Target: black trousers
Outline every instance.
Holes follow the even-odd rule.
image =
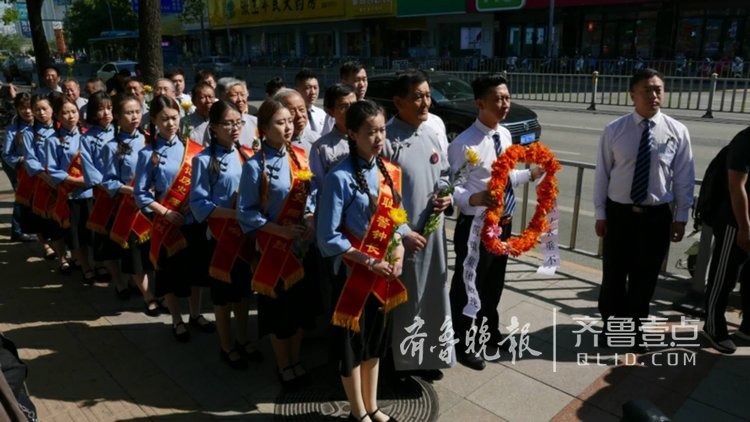
[[[653,295],[662,264],[668,249],[671,232],[672,214],[668,204],[642,208],[640,212],[634,211],[631,205],[621,204],[608,200],[606,209],[607,217],[607,232],[604,238],[603,267],[603,278],[600,290],[598,305],[603,320],[613,317],[624,318],[633,318],[637,324],[639,318],[648,318],[650,301]]]
[[[487,325],[490,338],[487,344],[495,345],[503,340],[499,328],[499,314],[498,307],[504,286],[506,269],[508,257],[495,255],[488,251],[481,244],[479,261],[476,270],[476,286],[481,302],[481,308],[477,315],[476,324],[480,328],[483,318],[487,318]],[[466,347],[466,332],[472,327],[472,319],[461,313],[468,300],[463,279],[463,262],[468,253],[468,242],[473,216],[459,214],[454,234],[454,247],[456,255],[454,272],[449,293],[454,333],[459,342],[456,346],[457,353],[465,353]],[[503,231],[501,237],[504,240],[510,237],[512,222],[502,225]]]
[[[750,333],[750,286],[750,268],[747,264],[748,260],[748,254],[736,245],[737,228],[726,224],[714,224],[714,233],[715,243],[709,273],[705,296],[706,304],[706,321],[703,329],[720,341],[729,338],[725,315],[729,296],[739,279],[741,283],[742,311],[743,319],[740,329],[746,333]]]

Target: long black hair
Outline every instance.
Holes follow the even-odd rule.
[[[150,119],[149,126],[150,142],[153,147],[151,162],[156,167],[160,161],[156,146],[157,132],[154,122],[159,113],[168,108],[172,108],[179,113],[180,108],[176,100],[171,97],[164,95],[153,97],[149,107],[149,115]],[[181,135],[179,129],[177,132],[177,137],[181,143],[185,143]]]
[[[139,107],[142,107],[141,101],[136,97],[130,94],[119,94],[113,98],[113,117],[116,119],[121,116],[123,112],[124,104],[131,102],[137,103]],[[132,151],[132,146],[122,140],[119,136],[121,130],[120,125],[116,123],[114,136],[117,143],[118,143],[117,156],[120,157],[130,154]],[[143,129],[140,126],[135,129],[141,134],[145,136]]]
[[[367,119],[380,115],[385,116],[384,109],[376,103],[370,100],[361,100],[351,105],[346,114],[346,123],[347,129],[355,133],[360,129]],[[370,208],[374,212],[377,207],[377,198],[370,191],[365,176],[364,171],[359,164],[356,145],[356,141],[350,136],[348,141],[350,152],[350,157],[359,190],[368,196]],[[401,203],[401,196],[395,187],[392,179],[389,174],[381,157],[378,154],[375,158],[376,163],[392,193],[395,205]]]
[[[209,126],[208,126],[210,145],[210,160],[208,170],[211,174],[216,174],[220,173],[221,169],[220,163],[215,154],[215,146],[217,142],[216,135],[211,126],[214,124],[221,124],[227,111],[232,110],[236,111],[242,117],[242,113],[234,103],[223,100],[219,100],[212,105],[209,112]],[[249,160],[250,156],[241,147],[239,140],[235,141],[235,145],[245,161]]]
[[[112,99],[107,93],[103,92],[96,92],[89,97],[87,108],[86,123],[92,126],[101,126],[101,123],[98,119],[97,114],[98,110],[107,105],[107,104],[112,105]]]
[[[63,106],[66,104],[70,104],[74,106],[78,110],[76,102],[65,95],[60,95],[53,97],[52,108],[53,106],[53,112],[55,117],[62,112]],[[67,149],[67,141],[65,135],[62,131],[62,125],[57,131],[57,135],[61,145],[62,146]],[[77,125],[80,134],[81,130],[81,123],[79,118]]]

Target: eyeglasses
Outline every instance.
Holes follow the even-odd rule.
[[[228,121],[222,122],[220,123],[221,127],[225,129],[226,130],[231,130],[235,128],[239,128],[241,129],[245,124],[245,122],[241,120],[237,121]]]

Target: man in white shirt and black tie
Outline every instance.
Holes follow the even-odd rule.
[[[499,316],[498,307],[503,289],[508,256],[495,256],[481,245],[477,267],[475,283],[481,302],[481,308],[476,317],[476,326],[480,325],[486,316],[489,338],[483,355],[467,353],[466,334],[472,326],[472,320],[461,313],[468,300],[465,288],[463,274],[463,263],[468,253],[469,233],[475,214],[496,203],[487,190],[487,183],[491,174],[491,165],[504,150],[512,145],[511,133],[499,123],[505,119],[510,108],[510,95],[507,82],[502,76],[489,74],[478,77],[472,83],[476,104],[479,111],[477,120],[449,145],[448,154],[452,175],[466,162],[465,148],[474,148],[480,157],[480,164],[471,170],[463,183],[457,183],[453,194],[454,204],[460,208],[454,233],[455,265],[450,292],[453,327],[457,339],[456,350],[458,361],[468,367],[478,370],[485,369],[485,359],[496,356],[499,348],[509,345],[503,339],[499,329]],[[501,220],[503,241],[510,236],[512,225],[512,215],[515,204],[513,187],[536,180],[545,172],[539,167],[534,167],[530,170],[511,170],[505,197],[505,208]],[[480,350],[480,340],[477,334],[474,339],[476,352]]]
[[[596,234],[604,239],[603,262],[603,276],[598,305],[607,333],[608,323],[617,325],[619,330],[632,329],[634,334],[634,349],[638,352],[646,352],[650,349],[643,340],[640,330],[641,319],[649,316],[649,305],[670,240],[676,243],[682,239],[693,198],[694,184],[694,166],[688,130],[683,124],[659,111],[664,97],[664,78],[657,70],[647,68],[637,72],[630,80],[630,94],[636,110],[611,122],[604,129],[598,150],[594,189],[595,225]],[[610,346],[605,335],[600,346]],[[674,203],[674,214],[669,206]]]

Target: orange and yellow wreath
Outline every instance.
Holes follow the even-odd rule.
[[[537,141],[529,146],[514,145],[505,150],[492,165],[491,177],[488,183],[488,190],[490,194],[496,201],[496,205],[487,209],[481,236],[483,243],[488,250],[496,255],[510,255],[516,257],[534,247],[547,225],[546,216],[554,206],[558,191],[555,173],[560,170],[561,166],[550,149]],[[500,240],[498,225],[504,206],[504,193],[510,171],[515,167],[518,162],[524,162],[538,165],[543,168],[546,174],[541,182],[537,187],[537,203],[535,212],[525,231],[517,237],[512,237],[505,241]]]

